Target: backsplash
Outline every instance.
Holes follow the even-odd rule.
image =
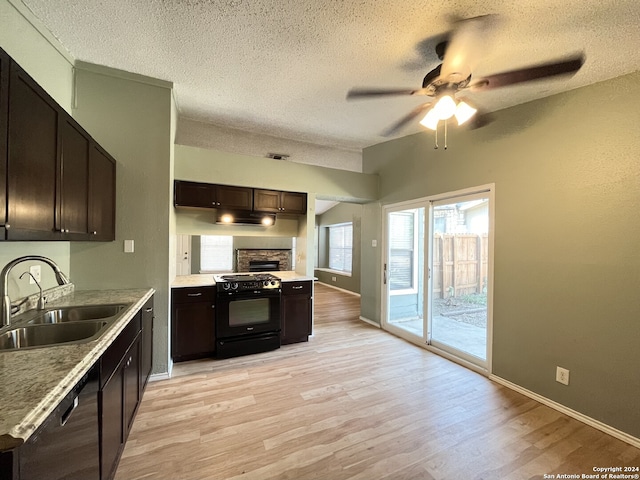
[[[27,297],[12,302],[12,317],[19,315],[29,310],[35,309],[40,296],[38,292]],[[75,286],[72,284],[67,284],[48,289],[43,291],[43,296],[47,302],[54,300],[73,293]],[[13,306],[20,304],[17,311],[13,314]]]

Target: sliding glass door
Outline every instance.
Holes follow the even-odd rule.
[[[425,344],[483,368],[487,368],[490,315],[491,261],[492,188],[458,192],[385,207],[385,223],[384,302],[385,310],[383,328],[416,343]]]
[[[424,319],[425,293],[424,271],[425,206],[411,208],[404,208],[400,210],[391,210],[387,212],[387,225],[388,229],[387,244],[387,260],[385,264],[385,275],[387,302],[387,325],[418,338],[423,339],[425,330]]]
[[[474,195],[467,195],[431,202],[431,278],[429,295],[431,299],[430,332],[429,341],[432,345],[452,353],[476,364],[483,365],[487,358],[487,307],[489,252],[489,196],[485,193]]]

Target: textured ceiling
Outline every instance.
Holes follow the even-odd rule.
[[[544,81],[467,95],[476,104],[488,112],[640,70],[640,2],[636,0],[481,0],[277,0],[22,0],[76,59],[103,65],[174,82],[179,111],[182,117],[250,132],[355,150],[387,140],[379,133],[423,101],[425,97],[399,97],[346,102],[345,96],[350,87],[420,87],[424,75],[439,63],[432,47],[456,18],[466,18],[490,13],[499,15],[497,23],[485,40],[473,76],[477,77],[555,59],[569,53],[584,51],[587,63],[574,77]],[[418,125],[411,125],[396,136],[419,131]]]

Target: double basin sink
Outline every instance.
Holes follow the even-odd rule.
[[[12,350],[72,343],[82,343],[91,341],[100,337],[108,325],[119,316],[121,312],[130,305],[124,304],[73,306],[38,311],[35,316],[17,326],[4,331],[0,329],[0,350]]]

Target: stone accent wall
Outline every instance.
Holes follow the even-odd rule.
[[[275,260],[279,262],[279,270],[283,271],[287,271],[291,270],[291,257],[292,253],[291,249],[236,249],[236,272],[249,272],[249,262],[252,260]]]

